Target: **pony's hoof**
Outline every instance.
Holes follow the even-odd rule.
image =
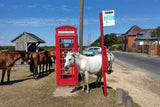
[[[6,83],[2,82],[0,83],[3,85]]]
[[[35,75],[34,79],[36,80],[37,78]]]
[[[82,94],[84,91],[84,89],[82,89],[81,92]]]
[[[86,93],[88,96],[89,92],[89,91],[87,91]]]
[[[11,82],[9,81],[7,81],[7,84],[11,84]]]
[[[98,88],[98,84],[96,84],[96,88]]]

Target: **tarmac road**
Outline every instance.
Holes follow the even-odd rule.
[[[115,57],[115,62],[129,69],[133,70],[142,71],[148,73],[150,77],[158,83],[160,84],[160,57],[153,57],[144,55],[143,57],[143,55],[129,54],[121,52],[113,52],[113,53]]]

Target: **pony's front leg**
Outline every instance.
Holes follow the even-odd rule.
[[[48,70],[48,62],[46,62],[46,71],[45,72],[49,71]],[[50,71],[50,66],[49,69]]]
[[[37,68],[36,66],[33,73],[34,79],[37,79],[37,75],[38,73]]]
[[[103,71],[101,71],[100,74],[100,88],[102,86],[102,82],[101,82],[103,74]]]
[[[41,65],[40,63],[39,68],[39,75],[41,75],[41,69],[42,71]]]
[[[95,82],[96,88],[98,88],[98,81],[100,77],[100,72],[98,72],[97,77],[96,84]]]
[[[7,68],[7,73],[8,81],[6,82],[10,83],[10,75],[11,67]]]
[[[41,73],[43,76],[45,64],[43,62],[43,65]]]
[[[85,87],[84,74],[80,74],[83,82],[83,86],[81,92],[84,92]]]
[[[1,83],[4,84],[4,82],[5,70],[2,70],[2,74]]]
[[[7,72],[8,79],[8,83],[10,83],[10,71]]]
[[[87,90],[86,93],[89,94],[89,89],[90,91],[88,83],[89,77],[89,75],[87,71],[85,73],[86,82],[87,86]]]

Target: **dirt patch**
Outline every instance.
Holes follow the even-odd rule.
[[[59,88],[60,87],[56,85],[56,73],[55,71],[49,72],[44,73],[44,76],[39,76],[37,80],[33,79],[33,75],[29,71],[29,66],[25,65],[16,65],[12,68],[11,75],[11,82],[10,84],[6,84],[4,85],[0,84],[0,107],[31,107],[29,106],[36,107],[43,107],[41,106],[48,107],[78,107],[76,106],[83,107],[122,107],[123,105],[116,104],[115,99],[115,90],[110,87],[107,87],[108,95],[107,97],[104,97],[103,93],[103,89],[101,87],[97,88],[96,89],[95,84],[96,78],[92,77],[89,78],[90,92],[90,94],[86,95],[86,93],[81,93],[81,86],[77,85],[77,90],[73,90],[77,93],[70,97],[71,93],[70,93],[73,88],[73,86],[67,86],[71,88],[70,90],[66,89],[66,90]],[[67,97],[57,97],[53,96],[54,92],[57,92],[57,90],[62,93],[65,91],[69,93],[69,98],[67,93]],[[5,77],[5,81],[3,82],[6,82],[7,78],[7,74]],[[138,107],[140,106],[136,106],[134,107]]]
[[[0,106],[5,107],[11,107],[9,106],[19,107],[26,105],[24,106],[28,107],[32,105],[33,107],[42,106],[52,107],[61,106],[65,106],[74,107],[78,105],[80,106],[87,107],[91,106],[95,107],[99,106],[116,107],[122,106],[115,103],[115,90],[112,90],[118,88],[122,88],[128,91],[130,96],[132,97],[134,101],[143,107],[159,107],[160,105],[160,85],[154,82],[148,75],[144,73],[139,71],[135,71],[127,69],[115,63],[113,63],[113,68],[114,72],[106,76],[107,80],[107,84],[108,88],[107,87],[108,96],[104,98],[102,88],[95,88],[95,83],[96,79],[92,77],[93,78],[90,78],[89,82],[92,87],[89,95],[86,95],[86,93],[78,93],[82,90],[75,91],[76,93],[71,92],[74,87],[71,87],[64,89],[65,87],[62,88],[56,85],[56,72],[49,73],[45,73],[45,76],[42,77],[36,80],[33,79],[33,75],[29,71],[29,66],[25,66],[17,65],[12,68],[11,75],[11,84],[9,85],[0,85]],[[55,97],[55,92],[60,92],[59,97]],[[64,96],[69,96],[71,97],[63,98],[65,97],[60,97],[60,94]],[[5,76],[5,83],[7,79],[6,77],[8,76]],[[65,93],[62,92],[67,92]]]
[[[75,90],[73,93],[74,87],[62,86],[59,87],[58,86],[53,94],[54,97],[62,97],[75,96],[76,94]]]
[[[160,84],[158,84],[149,77],[146,73],[139,71],[135,71],[126,69],[123,67],[115,63],[113,63],[113,68],[114,72],[109,75],[105,76],[107,77],[107,85],[108,85],[115,89],[117,88],[121,88],[126,90],[128,91],[130,96],[132,96],[133,100],[137,103],[143,107],[159,107],[160,105]]]

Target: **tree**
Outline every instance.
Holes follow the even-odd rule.
[[[101,45],[101,37],[100,37],[92,43],[91,46],[95,46],[100,47]]]
[[[104,45],[108,47],[113,45],[114,43],[115,45],[118,39],[115,33],[110,33],[112,34],[106,34],[104,37]],[[101,36],[90,45],[92,46],[96,46],[100,47],[101,45]]]
[[[118,39],[117,38],[116,34],[114,33],[110,33],[112,34],[106,34],[104,37],[104,45],[108,47],[111,46],[116,43]]]
[[[157,27],[155,31],[152,32],[152,36],[153,36],[157,37],[158,41],[158,45],[159,45],[160,39],[160,26],[158,27]]]
[[[122,35],[121,35],[117,37],[117,41],[116,44],[122,44]]]

